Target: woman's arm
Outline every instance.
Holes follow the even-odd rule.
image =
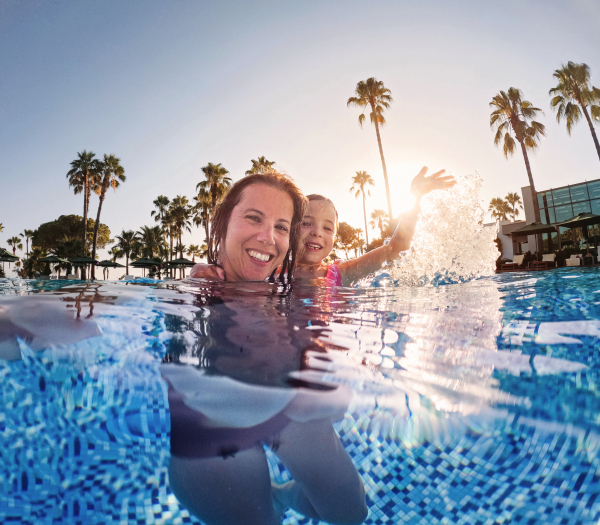
[[[382,265],[395,259],[401,251],[409,249],[420,211],[420,201],[422,197],[433,190],[453,187],[456,182],[452,176],[443,176],[445,170],[438,171],[429,177],[424,177],[429,168],[423,167],[419,173],[413,180],[411,184],[411,192],[415,197],[415,204],[412,209],[402,214],[392,237],[388,244],[373,250],[355,259],[339,263],[339,270],[342,275],[342,285],[348,285],[380,269]]]

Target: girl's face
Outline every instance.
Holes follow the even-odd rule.
[[[227,281],[261,281],[266,279],[283,261],[289,247],[290,232],[294,209],[292,199],[286,192],[264,184],[253,184],[243,191],[241,200],[233,209],[228,223],[227,234],[220,251],[220,262],[224,269]]]
[[[301,229],[301,254],[299,260],[300,264],[316,264],[320,262],[330,254],[332,250],[336,232],[336,214],[335,210],[331,204],[325,200],[309,201],[307,212],[303,218]]]

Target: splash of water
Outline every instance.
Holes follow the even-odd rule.
[[[452,189],[433,192],[424,198],[421,205],[422,209],[410,250],[401,255],[395,262],[390,274],[395,284],[408,286],[437,285],[464,282],[481,277],[493,275],[495,271],[495,262],[500,254],[494,241],[497,235],[496,227],[483,227],[485,213],[479,202],[482,179],[478,174],[457,177],[457,183]]]

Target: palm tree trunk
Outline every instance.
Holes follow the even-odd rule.
[[[368,239],[367,225],[366,208],[366,199],[365,195],[364,190],[362,190],[363,198],[363,209],[365,228],[366,244],[368,249],[369,242]]]
[[[391,197],[390,193],[389,184],[386,165],[383,152],[380,135],[378,123],[377,119],[375,119],[375,126],[377,138],[382,164],[387,197],[388,209],[390,220],[393,218],[392,210]],[[374,107],[373,110],[374,113]]]
[[[582,108],[590,129],[596,149],[599,159],[600,157],[600,145],[594,128],[588,112],[585,105],[581,104]]]
[[[129,275],[129,270],[128,266],[129,258],[129,254],[126,253],[125,256],[126,254],[126,275]]]
[[[97,237],[100,221],[101,211],[107,188],[107,185],[103,184],[102,190],[99,201],[97,216],[96,222],[94,226],[93,244],[92,253],[92,258],[95,259],[96,253]],[[95,266],[96,265],[92,264],[91,271],[91,279],[95,279]]]
[[[536,192],[526,148],[523,142],[520,142],[528,176],[532,197],[534,209],[534,218],[536,223],[541,223],[541,218],[537,196],[537,192]],[[536,237],[536,243],[538,247],[543,245],[542,237],[540,233]]]

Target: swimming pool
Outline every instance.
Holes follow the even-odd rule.
[[[223,285],[213,288],[192,283],[166,285],[0,280],[0,351],[7,360],[0,361],[0,522],[10,523],[199,523],[175,498],[169,482],[171,416],[169,404],[173,390],[189,388],[168,370],[213,370],[201,377],[226,401],[217,417],[237,419],[260,412],[245,405],[253,392],[265,392],[271,416],[286,395],[299,391],[350,391],[349,407],[333,425],[365,488],[368,513],[365,523],[566,523],[596,523],[600,517],[599,426],[600,272],[595,269],[560,269],[546,272],[512,274],[435,287],[372,286],[332,289],[297,287],[290,293],[265,284]],[[271,480],[281,485],[291,478],[278,454],[277,442],[264,443]],[[308,519],[289,509],[282,518],[284,524],[309,523]],[[223,388],[223,375],[250,390]],[[235,337],[248,339],[249,358]],[[230,342],[223,356],[210,354]],[[237,450],[221,450],[224,461]],[[273,366],[271,356],[282,355]]]

